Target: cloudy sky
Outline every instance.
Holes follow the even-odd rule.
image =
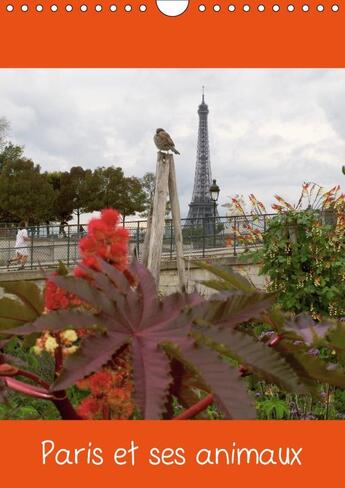
[[[302,182],[312,180],[326,187],[345,182],[340,169],[345,160],[345,70],[268,70],[264,69],[238,70],[173,69],[93,70],[54,69],[50,70],[0,70],[0,117],[7,117],[11,127],[9,137],[13,142],[25,146],[25,155],[41,165],[43,170],[67,169],[74,165],[81,165],[86,168],[111,165],[122,166],[126,175],[143,176],[145,172],[155,170],[156,151],[152,139],[156,127],[163,127],[171,134],[182,156],[175,157],[182,214],[186,215],[193,187],[198,125],[197,109],[201,99],[201,86],[206,85],[206,101],[209,106],[209,126],[212,173],[221,188],[220,203],[226,203],[231,195],[253,193],[267,204],[272,203],[274,194],[278,193],[292,201],[297,200]]]

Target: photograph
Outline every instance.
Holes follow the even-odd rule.
[[[345,68],[0,68],[0,420],[345,420],[345,190],[345,114],[342,105],[345,95]]]

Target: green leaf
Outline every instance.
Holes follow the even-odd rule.
[[[327,338],[332,348],[335,350],[337,358],[341,365],[345,367],[345,326],[344,322],[339,322],[337,326],[329,331]]]
[[[57,270],[57,274],[61,276],[67,276],[69,271],[65,264],[61,261],[60,260],[58,266]]]
[[[244,276],[239,273],[235,272],[231,270],[226,270],[222,268],[211,265],[205,262],[196,262],[196,265],[202,269],[206,270],[210,272],[216,276],[220,278],[219,283],[216,289],[219,289],[219,286],[222,286],[221,290],[240,290],[244,292],[250,293],[257,290]],[[202,283],[206,286],[211,285],[212,289],[214,281],[203,281]]]
[[[37,315],[32,308],[25,305],[14,299],[4,296],[0,301],[0,331],[4,332],[8,329],[16,328],[25,324],[31,322],[36,319]],[[11,333],[18,333],[15,331],[11,331]]]
[[[26,305],[36,316],[41,314],[44,308],[44,301],[42,292],[38,286],[35,283],[27,281],[19,281],[17,282],[1,282],[1,288],[4,288],[5,293],[14,295],[18,297],[24,305]]]

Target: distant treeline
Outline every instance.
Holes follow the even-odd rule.
[[[147,214],[152,200],[154,189],[154,177],[153,173],[148,173],[142,178],[126,176],[120,166],[99,167],[93,170],[75,166],[68,171],[42,172],[40,166],[25,156],[23,147],[16,145],[4,140],[1,133],[5,128],[4,121],[0,118],[0,222],[18,222],[25,219],[32,224],[69,221],[75,214],[78,219],[82,213],[95,211],[109,207],[118,209],[124,218],[138,212],[143,215]]]

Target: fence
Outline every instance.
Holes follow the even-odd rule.
[[[265,231],[268,220],[272,218],[275,214],[266,214],[259,216],[240,216],[220,217],[194,220],[190,219],[182,219],[184,251],[185,256],[206,257],[224,253],[236,255],[246,250],[258,247],[261,243],[260,234]],[[69,225],[58,225],[32,226],[27,230],[31,241],[28,246],[29,255],[26,267],[32,269],[40,266],[47,267],[54,266],[60,261],[64,262],[67,266],[72,265],[79,259],[78,242],[86,233],[86,226]],[[0,226],[0,271],[6,271],[8,260],[15,255],[16,226]],[[129,230],[131,252],[141,259],[147,226],[147,221],[139,221],[126,221],[123,225]],[[163,244],[162,260],[173,260],[175,256],[175,245],[172,219],[166,219]],[[9,269],[15,269],[12,265]]]

